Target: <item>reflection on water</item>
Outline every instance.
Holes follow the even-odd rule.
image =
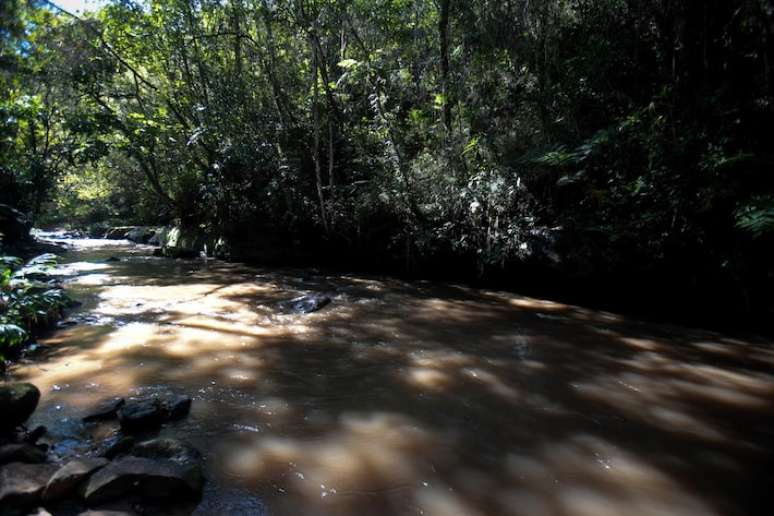
[[[636,323],[614,315],[508,294],[429,284],[291,270],[273,271],[228,264],[152,258],[147,248],[124,243],[103,248],[98,241],[77,241],[62,272],[72,293],[85,304],[71,316],[81,324],[57,331],[44,341],[49,350],[14,369],[14,377],[34,382],[45,393],[34,423],[49,425],[60,458],[82,453],[116,431],[109,425],[85,429],[78,418],[99,399],[168,390],[191,393],[195,400],[190,418],[168,425],[162,432],[189,440],[206,454],[209,483],[197,514],[383,514],[591,516],[771,514],[774,421],[774,349],[765,341],[729,339],[712,333]],[[276,303],[310,292],[326,293],[334,303],[310,315],[279,314]],[[114,254],[122,261],[105,263]]]

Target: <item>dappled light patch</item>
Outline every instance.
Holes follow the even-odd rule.
[[[88,282],[91,272],[70,278],[71,291],[85,303],[71,318],[81,323],[42,339],[43,350],[34,361],[17,365],[12,373],[47,392],[34,422],[49,426],[63,444],[60,454],[77,454],[86,439],[102,440],[116,428],[98,424],[85,433],[78,418],[98,401],[110,396],[147,395],[171,388],[195,397],[190,416],[161,430],[190,441],[205,452],[213,491],[204,500],[238,486],[280,514],[440,513],[565,515],[606,514],[737,514],[755,502],[748,494],[764,486],[774,404],[773,353],[759,343],[666,326],[646,325],[617,316],[546,301],[456,287],[352,277],[300,276],[296,272],[256,270],[232,264],[142,260],[132,256],[112,264],[104,282]],[[327,309],[308,315],[278,314],[273,303],[311,292],[325,292],[334,300]]]

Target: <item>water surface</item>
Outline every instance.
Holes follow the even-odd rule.
[[[190,441],[205,453],[208,484],[196,514],[357,515],[367,514],[596,516],[772,514],[774,419],[774,347],[762,339],[740,340],[696,330],[640,323],[607,313],[514,295],[447,285],[321,273],[313,270],[269,270],[211,261],[155,258],[149,248],[125,242],[74,240],[61,271],[70,293],[84,305],[70,315],[75,324],[40,340],[50,347],[13,368],[12,376],[38,385],[44,396],[32,423],[48,425],[60,460],[90,451],[98,441],[115,436],[115,426],[84,427],[79,418],[98,400],[111,396],[137,396],[166,391],[191,394],[195,400],[188,419],[165,426],[160,433]],[[321,312],[307,315],[283,315],[276,304],[304,293],[327,293],[334,301]],[[122,261],[105,263],[113,255]]]

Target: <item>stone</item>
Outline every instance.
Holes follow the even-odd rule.
[[[287,311],[293,313],[301,313],[305,314],[318,311],[330,303],[331,301],[330,297],[323,295],[309,295],[307,296],[302,296],[283,303],[283,308]]]
[[[62,498],[74,491],[77,487],[94,473],[108,464],[109,460],[97,457],[84,457],[71,461],[57,471],[49,480],[42,494],[43,500],[48,501]]]
[[[9,244],[29,239],[30,225],[28,218],[23,213],[8,205],[4,204],[0,204],[0,232],[3,236],[4,243]]]
[[[118,258],[119,257],[112,256],[105,260],[105,263],[113,263],[122,261]]]
[[[15,462],[35,464],[45,462],[47,454],[44,450],[30,444],[23,443],[17,444],[7,444],[0,447],[0,464],[5,464]]]
[[[83,512],[79,513],[78,516],[135,516],[138,514],[136,512],[129,509],[124,510],[120,509],[117,510],[112,508],[110,509],[98,509],[90,510]]]
[[[125,404],[125,400],[122,398],[111,398],[99,402],[95,408],[82,418],[83,422],[88,422],[112,419],[117,417],[117,413]]]
[[[161,230],[159,240],[164,256],[175,258],[191,258],[199,256],[199,254],[206,246],[212,249],[213,245],[207,246],[208,240],[197,228],[179,227],[175,227],[168,230]]]
[[[176,395],[163,401],[163,403],[168,415],[169,419],[174,420],[181,419],[187,416],[190,411],[192,400],[191,396],[183,395]]]
[[[104,239],[121,240],[126,239],[126,234],[134,228],[131,226],[126,226],[122,227],[112,227],[107,229],[103,237]]]
[[[40,392],[34,385],[27,383],[10,383],[0,385],[0,413],[2,416],[0,419],[0,430],[10,430],[24,423],[30,416],[36,408],[40,398]]]
[[[52,516],[52,515],[49,511],[42,507],[39,507],[34,510],[28,513],[26,516]]]
[[[11,463],[0,467],[0,508],[10,510],[33,507],[38,505],[43,491],[50,477],[56,470],[56,466],[49,464],[35,464]]]
[[[194,466],[200,466],[202,461],[202,455],[196,448],[186,442],[171,438],[158,438],[146,441],[137,444],[131,451],[132,456],[154,459],[162,459],[169,460],[185,467]]]
[[[201,453],[194,447],[188,443],[172,438],[156,438],[136,445],[129,454],[133,456],[157,460],[171,461],[180,467],[184,478],[195,491],[200,491],[204,483],[203,472],[203,459]]]
[[[44,425],[39,425],[31,431],[26,434],[25,438],[25,442],[35,445],[37,441],[47,433],[47,427],[43,426]]]
[[[193,483],[186,475],[186,469],[178,464],[169,460],[156,460],[131,456],[118,459],[96,472],[89,480],[84,495],[87,504],[92,506],[137,495],[144,499],[155,499],[168,500],[177,498],[182,499],[196,498],[200,496],[203,483]]]
[[[166,412],[160,400],[153,398],[148,399],[134,400],[128,402],[118,410],[118,417],[122,430],[129,432],[139,432],[159,428],[166,418]]]
[[[136,443],[135,438],[130,436],[123,436],[111,444],[108,445],[100,454],[100,456],[109,459],[113,459],[120,455],[125,454],[131,450]]]

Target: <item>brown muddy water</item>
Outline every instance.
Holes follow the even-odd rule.
[[[79,419],[96,401],[109,396],[133,396],[169,390],[195,397],[190,417],[164,427],[160,433],[190,441],[205,454],[208,483],[196,515],[488,515],[597,516],[774,514],[774,347],[764,339],[738,340],[703,331],[640,323],[611,314],[503,293],[427,283],[319,273],[313,270],[269,270],[211,261],[155,258],[147,247],[121,242],[73,240],[61,271],[71,294],[85,304],[70,315],[79,324],[56,331],[41,342],[49,347],[12,368],[12,378],[37,384],[44,396],[32,423],[48,425],[55,453],[62,459],[87,452],[117,430],[113,426],[85,427]],[[276,303],[304,293],[328,293],[334,301],[322,311],[307,315],[282,315]],[[122,258],[118,263],[103,263],[110,255]]]

